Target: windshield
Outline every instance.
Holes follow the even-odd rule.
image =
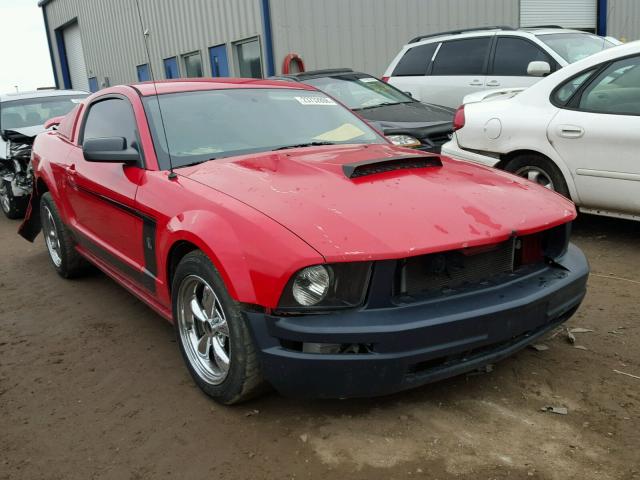
[[[41,125],[49,119],[54,117],[66,115],[80,100],[86,97],[86,95],[71,95],[67,96],[55,96],[6,101],[0,104],[0,130],[10,130],[14,129]]]
[[[311,85],[336,98],[341,102],[350,108],[355,110],[375,107],[381,105],[404,103],[413,102],[413,99],[388,84],[377,79],[366,75],[352,74],[309,79],[303,82]]]
[[[608,48],[615,46],[613,43],[600,36],[584,33],[561,33],[557,34],[550,34],[538,35],[538,38],[563,58],[569,63],[573,63]]]
[[[171,160],[175,168],[219,158],[277,149],[296,145],[305,146],[315,144],[354,144],[387,143],[384,139],[354,114],[320,92],[292,89],[230,89],[175,93],[143,98],[144,104],[161,168],[168,169],[167,143],[171,153]],[[166,132],[165,142],[156,99],[159,99]]]

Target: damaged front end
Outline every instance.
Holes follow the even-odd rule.
[[[35,136],[43,129],[26,128],[28,129],[5,130],[1,132],[1,137],[5,146],[5,151],[0,153],[0,205],[3,212],[9,219],[18,219],[24,217],[32,190],[33,184],[33,172],[31,164],[31,153]]]

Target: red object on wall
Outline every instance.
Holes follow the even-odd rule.
[[[305,71],[305,67],[304,63],[302,59],[298,54],[294,53],[289,53],[285,58],[283,62],[282,69],[282,73],[285,74],[294,73],[298,73],[296,72],[291,72],[291,67],[292,63],[296,63],[298,67],[298,72],[303,72]]]

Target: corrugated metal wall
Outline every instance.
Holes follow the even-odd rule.
[[[495,25],[519,26],[519,0],[271,0],[271,8],[276,70],[281,72],[281,65],[286,54],[292,52],[299,53],[305,62],[307,70],[345,66],[380,76],[390,62],[409,39],[418,35],[464,27]]]
[[[162,59],[199,50],[202,56],[204,75],[211,75],[208,47],[251,37],[262,35],[262,17],[260,0],[140,0],[144,22],[150,31],[150,48],[153,68],[156,78],[164,78]],[[136,66],[147,62],[135,0],[112,0],[106,1],[84,0],[54,0],[46,6],[50,31],[49,38],[54,39],[53,31],[77,17],[81,33],[88,77],[96,76],[101,87],[105,76],[109,77],[110,85],[137,81]],[[53,47],[58,78],[62,78],[57,47]],[[229,44],[228,49],[229,62],[233,72],[233,55]]]
[[[611,35],[624,41],[640,40],[640,0],[608,0],[607,29],[607,34]]]

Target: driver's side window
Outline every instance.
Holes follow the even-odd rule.
[[[84,125],[81,143],[88,139],[118,137],[122,137],[126,139],[127,147],[132,147],[139,151],[137,143],[137,131],[135,119],[132,109],[128,101],[118,98],[109,98],[96,102],[91,105]]]

